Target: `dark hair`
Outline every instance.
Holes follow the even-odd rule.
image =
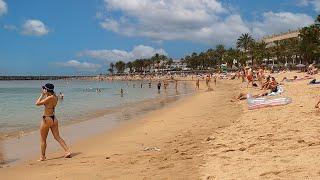
[[[43,86],[42,87],[42,88],[47,90],[47,92],[52,93],[54,93],[54,85],[50,83],[48,83]]]

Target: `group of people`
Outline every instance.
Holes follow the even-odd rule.
[[[252,68],[247,67],[237,72],[238,79],[242,78],[242,82],[248,81],[247,82],[247,86],[248,88],[249,84],[252,84],[252,87],[256,87],[260,86],[260,90],[263,90],[264,92],[251,96],[255,98],[266,96],[269,94],[273,93],[277,93],[279,90],[279,84],[274,77],[269,76],[265,77],[265,72],[264,68],[260,67],[257,71],[253,71]],[[237,96],[237,100],[242,100],[247,99],[247,94],[245,93],[240,93],[238,97]],[[256,82],[257,80],[258,84]]]
[[[200,80],[201,78],[205,80],[206,86],[209,89],[207,90],[212,90],[211,87],[211,80],[213,79],[215,86],[217,82],[217,76],[216,74],[212,74],[208,73],[209,74],[199,75],[199,74],[197,75],[196,84],[196,89],[199,90],[200,88]]]

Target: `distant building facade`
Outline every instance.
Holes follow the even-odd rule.
[[[299,35],[299,30],[295,30],[297,31],[289,31],[285,33],[282,33],[269,36],[264,37],[263,40],[265,43],[269,44],[273,43],[277,41],[285,40],[293,38],[297,38]]]

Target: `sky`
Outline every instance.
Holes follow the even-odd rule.
[[[10,0],[0,0],[0,75],[88,75],[106,73],[109,63],[121,60],[127,62],[139,58],[147,58],[157,53],[166,55],[174,59],[178,59],[194,52],[200,52],[209,48],[213,48],[218,44],[223,44],[227,47],[234,47],[237,38],[243,33],[249,33],[258,40],[265,36],[297,29],[312,24],[315,18],[320,12],[320,0],[54,0],[30,0],[26,1]]]

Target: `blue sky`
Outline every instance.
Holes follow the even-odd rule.
[[[192,52],[197,52],[214,47],[221,42],[229,47],[233,46],[237,37],[242,33],[251,33],[256,39],[274,33],[284,32],[290,29],[296,29],[311,23],[320,11],[320,0],[188,0],[57,0],[53,1],[47,0],[30,0],[26,1],[8,0],[0,0],[0,75],[28,75],[95,74],[105,72],[109,63],[118,60],[128,61],[137,58],[149,57],[156,53],[165,54],[175,59],[179,59]]]

